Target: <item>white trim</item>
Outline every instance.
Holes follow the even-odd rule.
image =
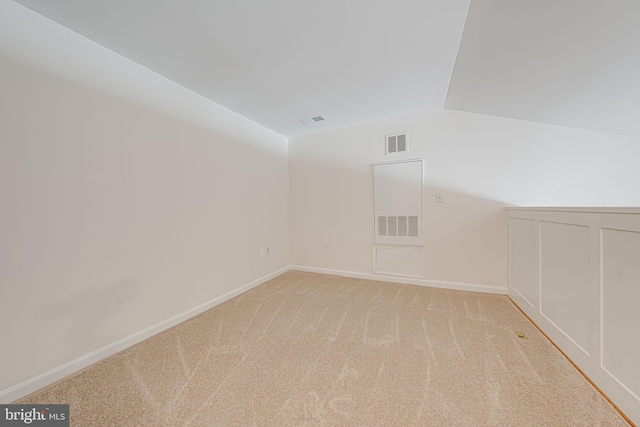
[[[505,208],[509,211],[514,211],[512,212],[520,211],[527,212],[525,211],[542,212],[546,211],[549,212],[560,212],[583,213],[599,213],[622,214],[640,214],[640,208],[636,207],[521,207],[512,206]]]
[[[324,274],[386,282],[415,285],[446,289],[458,290],[507,295],[507,287],[494,286],[477,284],[444,281],[425,279],[417,279],[402,277],[397,277],[377,274],[356,272],[303,266],[293,265],[289,268],[292,270]]]
[[[414,162],[419,161],[424,163],[424,159],[422,158],[407,158],[409,159],[392,160],[381,162],[372,163],[371,166],[377,166],[394,164],[401,163]]]
[[[242,293],[290,270],[290,265],[253,281],[225,294],[192,308],[152,326],[78,358],[7,389],[0,391],[0,404],[9,403],[36,391],[102,360],[121,351],[193,317]]]
[[[536,308],[536,306],[532,303],[517,289],[512,286],[511,283],[509,283],[508,288],[509,289],[516,293],[517,295],[533,309],[535,310]],[[510,296],[512,295],[510,294],[509,294]]]

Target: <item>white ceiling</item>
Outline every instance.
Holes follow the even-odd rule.
[[[470,0],[270,0],[266,1],[252,0],[17,0],[23,5],[179,83],[232,110],[286,136],[293,136],[385,118],[443,108]],[[328,117],[327,122],[304,125],[297,120],[321,115]]]
[[[294,136],[436,109],[446,108],[640,136],[640,0],[472,0],[439,0],[262,0],[15,0],[37,12],[283,135]],[[328,121],[305,125],[297,120],[323,114]]]
[[[581,128],[640,136],[640,0],[483,0],[478,2],[474,0],[471,5],[446,104],[447,108]]]

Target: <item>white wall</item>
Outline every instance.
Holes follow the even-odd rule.
[[[410,157],[425,158],[425,241],[428,279],[500,286],[507,285],[507,229],[505,205],[640,205],[639,139],[446,110],[298,138],[288,146],[286,139],[8,0],[0,4],[0,283],[0,391],[8,388],[213,299],[290,264],[368,273],[372,271],[373,205],[371,163],[389,160],[384,154],[384,134],[410,131]],[[257,248],[270,244],[273,254],[261,258]],[[434,204],[436,191],[445,194],[445,204]]]
[[[510,235],[510,280],[508,294],[518,305],[591,380],[635,423],[640,423],[640,376],[637,362],[640,358],[640,342],[637,331],[640,317],[637,307],[640,296],[640,264],[640,208],[557,208],[508,208]]]
[[[373,214],[372,163],[404,158],[425,158],[425,212],[426,280],[507,287],[507,225],[505,207],[510,205],[545,206],[640,206],[640,168],[636,167],[640,154],[640,138],[630,137],[449,110],[445,110],[292,139],[290,146],[291,163],[292,243],[293,264],[302,266],[368,273],[372,272]],[[410,153],[394,157],[384,155],[384,135],[408,130],[410,137]],[[435,204],[435,193],[444,193],[445,204]],[[323,251],[323,242],[329,242],[330,251]]]
[[[0,4],[0,252],[0,392],[224,294],[290,264],[288,140],[12,2],[3,0]],[[259,257],[259,246],[271,245],[272,255]]]

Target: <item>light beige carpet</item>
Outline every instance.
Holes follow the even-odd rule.
[[[622,417],[540,333],[505,296],[444,290],[297,272],[289,272],[24,399],[19,403],[70,403],[73,426],[629,426]],[[515,332],[524,332],[530,339],[521,341]]]

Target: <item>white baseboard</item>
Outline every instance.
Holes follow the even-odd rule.
[[[447,289],[498,294],[507,295],[507,287],[493,286],[486,285],[465,283],[442,281],[426,279],[420,279],[405,277],[399,277],[380,274],[353,272],[349,271],[292,265],[289,269],[294,270],[324,274],[388,282],[424,286]]]
[[[242,293],[267,281],[289,270],[291,267],[286,267],[262,277],[225,294],[197,306],[150,327],[115,342],[30,379],[4,390],[0,391],[0,404],[9,403],[36,391],[85,368],[140,342],[152,336],[172,327],[193,317]]]

